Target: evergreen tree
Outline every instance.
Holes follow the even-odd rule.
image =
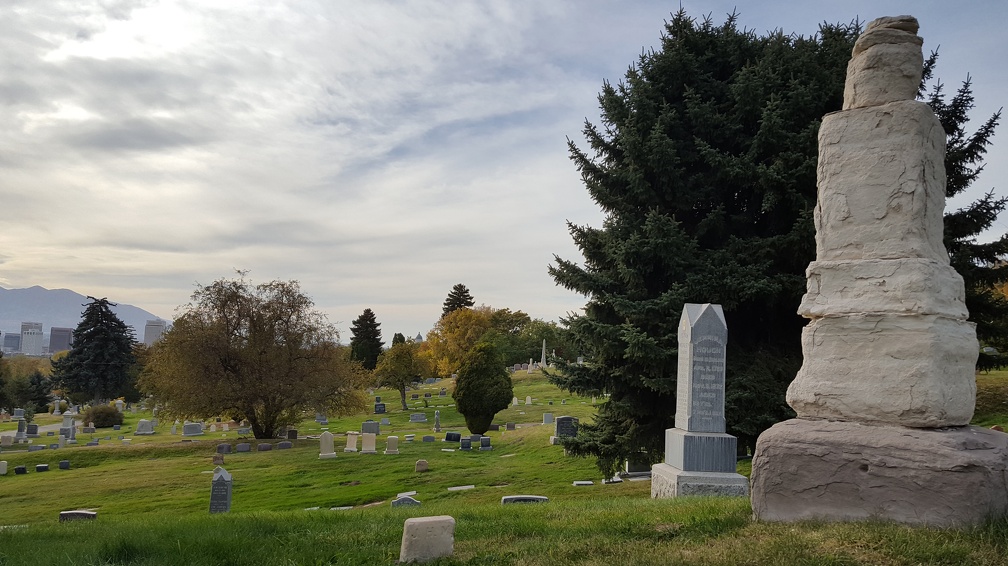
[[[443,304],[443,309],[442,318],[455,310],[462,308],[468,308],[474,306],[474,300],[466,286],[460,283],[453,286]]]
[[[456,384],[452,395],[459,413],[463,415],[468,429],[474,434],[484,434],[489,428],[496,413],[507,408],[513,396],[513,385],[510,377],[497,350],[492,344],[480,342],[466,353],[459,368]]]
[[[352,359],[359,360],[363,367],[369,370],[374,370],[379,356],[385,343],[381,339],[380,323],[376,321],[375,315],[370,308],[366,308],[359,317],[352,322],[351,331],[352,336],[350,342]]]
[[[573,454],[595,457],[604,475],[612,475],[624,459],[644,453],[656,462],[664,452],[664,430],[674,425],[678,323],[684,303],[720,303],[724,308],[729,330],[726,405],[729,432],[751,448],[761,430],[794,414],[784,401],[784,391],[802,363],[799,336],[804,322],[795,311],[805,287],[804,270],[815,255],[812,213],[816,197],[817,132],[822,115],[841,108],[845,69],[859,27],[824,25],[812,39],[775,32],[763,37],[737,28],[734,14],[718,27],[709,18],[696,22],[680,10],[666,25],[660,50],[642,54],[619,85],[605,84],[599,97],[602,127],[586,122],[584,132],[591,154],[569,142],[570,153],[591,196],[607,216],[601,228],[568,224],[573,238],[585,259],[583,265],[556,257],[549,271],[558,284],[589,298],[583,314],[565,319],[574,347],[588,358],[584,366],[558,360],[560,372],[550,378],[560,387],[582,395],[610,394],[593,423],[582,422],[577,436],[564,442]]]
[[[131,368],[135,361],[132,350],[134,341],[133,330],[117,317],[111,309],[114,304],[103,298],[88,297],[91,301],[85,305],[81,320],[74,332],[73,346],[66,356],[53,362],[53,379],[59,388],[71,393],[88,394],[95,401],[116,397],[122,394],[131,378]]]
[[[966,289],[966,304],[972,321],[976,323],[977,336],[981,343],[995,347],[1003,352],[1008,352],[1008,299],[994,287],[1008,279],[1008,265],[1003,261],[1008,252],[1008,234],[988,243],[978,243],[977,236],[991,228],[998,216],[1008,205],[1008,197],[996,198],[992,189],[968,206],[958,210],[946,212],[944,219],[944,241],[952,266],[963,276]],[[938,52],[932,52],[926,63],[920,93],[941,121],[947,135],[945,163],[946,173],[946,193],[948,198],[958,195],[971,186],[983,169],[983,159],[1000,118],[1000,110],[990,117],[972,134],[967,133],[965,127],[969,119],[968,112],[975,107],[969,75],[951,99],[947,101],[942,83],[937,80],[925,97],[925,84],[932,78]],[[996,357],[981,353],[978,362],[978,368],[987,369],[1002,363]]]
[[[398,344],[401,344],[406,342],[406,340],[405,336],[401,333],[396,332],[394,335],[392,341],[392,346],[394,346]]]

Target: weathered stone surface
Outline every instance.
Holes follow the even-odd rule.
[[[426,562],[441,557],[453,555],[454,541],[455,519],[450,516],[432,516],[406,519],[401,545],[399,562],[403,563],[414,562]]]
[[[915,99],[922,75],[923,56],[921,48],[924,41],[917,35],[918,23],[912,16],[883,17],[870,22],[855,44],[847,70],[843,109],[849,109],[880,105],[895,101]]]
[[[807,289],[798,312],[807,318],[814,318],[865,313],[918,314],[931,314],[966,320],[968,314],[964,301],[965,296],[963,278],[945,262],[920,258],[903,258],[899,259],[820,261],[812,261],[807,269]]]
[[[824,117],[819,134],[819,160],[817,168],[818,201],[814,212],[817,260],[925,258],[948,263],[948,256],[942,241],[945,194],[945,172],[944,167],[945,133],[940,123],[927,104],[910,100],[876,107],[832,113]]]
[[[652,466],[651,482],[651,498],[670,498],[686,496],[712,496],[716,495],[731,496],[747,496],[749,488],[749,482],[746,477],[736,473],[685,471],[665,463],[660,463]]]
[[[752,467],[752,506],[757,519],[772,521],[819,519],[840,521],[877,519],[938,526],[960,526],[978,524],[989,516],[1008,513],[1008,435],[978,427],[959,427],[939,429],[919,429],[894,426],[874,426],[849,422],[794,419],[773,426],[759,437]]]

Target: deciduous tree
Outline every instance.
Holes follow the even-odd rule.
[[[420,355],[420,344],[410,341],[397,343],[380,355],[374,373],[378,380],[380,386],[388,387],[394,389],[400,393],[402,409],[405,411],[409,409],[406,399],[406,389],[410,384],[423,379],[432,373],[425,357]]]
[[[111,309],[114,304],[103,298],[88,297],[91,301],[85,305],[81,320],[74,331],[73,346],[66,356],[53,362],[53,378],[57,387],[71,394],[76,393],[89,395],[93,401],[121,396],[128,385],[130,375],[129,371],[134,361],[132,350],[134,342],[134,332]]]
[[[364,390],[369,376],[350,356],[349,348],[339,346],[337,331],[314,306],[295,281],[274,281],[253,286],[242,273],[238,279],[221,279],[207,286],[199,286],[171,329],[151,349],[147,363],[139,382],[140,389],[165,404],[167,414],[182,417],[207,418],[222,415],[238,420],[247,419],[256,438],[272,438],[284,427],[297,423],[308,413],[350,414],[365,408]]]
[[[475,309],[467,308],[457,309],[442,317],[428,333],[422,352],[427,358],[435,374],[442,378],[448,377],[457,371],[465,354],[477,343],[490,328],[490,318],[493,310],[489,307],[481,306]]]

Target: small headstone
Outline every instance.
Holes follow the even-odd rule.
[[[246,453],[251,451],[251,443],[238,443],[236,446],[236,452],[241,453]]]
[[[422,438],[422,442],[435,442],[435,437],[431,435],[424,435]]]
[[[455,520],[451,516],[412,517],[405,521],[399,559],[399,563],[418,562],[426,562],[437,558],[453,556],[454,542]]]
[[[544,413],[543,416],[543,424],[545,425],[549,424],[553,424],[553,414],[551,413]]]
[[[516,396],[514,396],[512,402],[512,406],[517,406],[518,404],[518,400]]]
[[[70,468],[70,461],[68,460],[61,460],[58,465],[59,469],[62,470],[69,470]]]
[[[447,395],[446,388],[441,388],[439,392],[439,397],[446,397]]]
[[[9,435],[0,436],[0,447],[8,448],[13,446],[14,437]]]
[[[377,454],[376,445],[376,434],[370,433],[364,433],[361,435],[362,439],[362,447],[360,453],[363,454]]]
[[[593,481],[587,480],[578,480],[580,481],[575,481],[573,482],[573,486],[590,486],[594,485]]]
[[[467,485],[448,487],[447,490],[450,491],[463,491],[473,489],[475,488],[475,485]]]
[[[543,503],[549,501],[548,497],[533,495],[514,495],[510,496],[503,496],[501,500],[502,505],[508,504],[529,503]]]
[[[420,506],[421,502],[417,500],[410,496],[401,496],[391,501],[391,507],[414,506]]]
[[[398,440],[399,440],[397,436],[387,436],[387,447],[383,454],[390,455],[395,455],[399,454],[398,445]]]
[[[212,463],[217,466],[221,466],[224,465],[224,456],[223,454],[215,453],[212,458]]]
[[[25,427],[26,436],[29,438],[35,438],[39,437],[38,428],[39,425],[36,423],[28,423]]]
[[[440,419],[440,411],[436,409],[435,414],[435,421],[434,432],[440,432],[441,430]]]
[[[383,403],[375,403],[374,408],[374,413],[377,414],[382,414],[386,413],[386,405]]]
[[[29,445],[28,450],[28,452],[34,452],[44,450],[46,447],[43,445]]]
[[[425,413],[411,413],[410,418],[410,423],[423,423],[427,422],[427,418]]]
[[[561,405],[566,405],[566,399],[561,399]]]
[[[491,445],[491,441],[490,437],[486,436],[482,436],[480,439],[480,451],[488,451],[493,449]]]
[[[372,420],[368,420],[363,422],[361,426],[361,434],[368,433],[376,435],[380,434],[380,426],[378,422]]]
[[[203,429],[202,423],[188,423],[183,425],[183,431],[182,436],[196,436],[204,434]]]
[[[94,520],[97,516],[97,512],[88,510],[70,510],[60,512],[59,517],[59,522],[63,522],[79,520]]]
[[[222,426],[222,431],[225,432],[229,432],[230,428],[230,427],[229,423],[223,423]],[[156,419],[154,419],[154,426],[156,426]]]
[[[357,439],[359,435],[356,431],[348,431],[347,434],[347,443],[344,452],[357,452]]]
[[[525,400],[525,405],[530,405],[532,404],[532,400],[531,396],[527,396]]]
[[[334,449],[334,436],[329,431],[325,431],[320,436],[320,450],[319,459],[331,459],[336,457]]]
[[[377,405],[377,403],[382,403],[382,397],[380,396],[376,396],[374,401]]]
[[[389,418],[382,418],[380,421],[380,425],[384,426],[388,426],[391,424]]]
[[[460,449],[464,451],[470,451],[472,446],[472,442],[470,438],[466,437],[467,438],[461,438],[460,442],[461,444]]]
[[[113,429],[114,431],[118,431],[121,430],[121,425],[115,424],[117,425],[113,425]]]
[[[577,430],[579,419],[571,416],[562,416],[555,419],[555,436],[560,438],[567,437],[573,437],[577,435]]]
[[[82,432],[85,434],[95,434],[96,432],[96,428],[94,427],[88,426],[86,427],[82,427]]]
[[[287,431],[287,439],[290,440],[297,440],[298,436],[298,432],[296,429],[292,429]]]
[[[178,421],[177,421],[171,426],[170,433],[172,435],[177,435],[178,433]]]
[[[7,461],[0,461],[0,476],[5,476],[7,473],[8,464]]]
[[[125,404],[123,400],[117,400],[114,402],[116,410],[121,413],[124,409]]]
[[[54,431],[47,431],[46,434],[48,436],[53,436],[55,435]]]
[[[461,434],[457,432],[447,432],[444,441],[447,442],[451,442],[455,443],[460,442],[461,438]]]
[[[505,426],[507,431],[512,431],[516,430],[516,423],[511,422],[507,422]]]
[[[281,450],[290,449],[293,447],[293,443],[290,441],[284,440],[286,441],[282,441],[277,444],[277,449]]]
[[[26,466],[22,465],[20,466],[15,466],[14,471],[15,475],[23,475],[27,474],[27,470]]]
[[[219,466],[215,468],[212,481],[210,504],[210,513],[218,513],[229,512],[231,508],[232,492],[232,487],[233,483],[232,476],[223,468]]]
[[[217,427],[215,423],[211,423],[209,427],[209,432],[213,433],[217,432]]]
[[[216,450],[217,454],[230,454],[232,450],[231,444],[227,443],[222,443],[217,445]]]
[[[47,464],[37,464],[35,467],[35,471],[38,472],[45,472],[49,471],[49,465]]]
[[[416,393],[412,394],[411,395],[411,400],[418,400],[419,398],[419,394],[414,394]]]
[[[500,424],[491,424],[489,430],[494,431],[500,431]]]
[[[409,434],[405,435],[405,440],[408,444],[409,443],[413,442],[415,438],[415,434]]]
[[[251,428],[249,427],[239,427],[238,432],[239,435],[244,436],[251,434]]]
[[[428,399],[432,398],[432,394],[429,392],[425,392],[424,394],[424,398],[427,399]]]
[[[261,452],[266,451],[271,451],[273,447],[272,444],[268,443],[259,443],[257,446],[257,451]]]
[[[154,435],[154,430],[152,422],[146,419],[139,419],[136,430],[134,434],[137,435]]]

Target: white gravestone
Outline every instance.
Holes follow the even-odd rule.
[[[334,450],[334,436],[329,431],[325,431],[320,436],[320,452],[319,459],[331,459],[336,457],[336,454]]]
[[[399,440],[397,436],[388,436],[387,439],[387,447],[383,454],[390,455],[395,455],[399,454],[398,445],[398,440]]]
[[[665,461],[652,467],[652,498],[665,498],[689,495],[726,495],[743,496],[748,494],[748,479],[736,473],[737,439],[725,433],[724,400],[727,327],[721,306],[709,304],[685,304],[678,331],[678,364],[675,428],[666,429]]]
[[[363,454],[377,454],[376,445],[376,439],[377,435],[373,433],[362,433],[362,445],[360,453]]]
[[[357,452],[357,440],[359,433],[355,431],[347,431],[347,443],[344,452]]]
[[[140,419],[137,424],[135,435],[154,435],[154,430],[152,422],[146,419]]]
[[[452,556],[454,548],[454,541],[455,519],[450,516],[413,517],[405,521],[399,559],[399,563],[418,562],[425,562],[442,557]]]

